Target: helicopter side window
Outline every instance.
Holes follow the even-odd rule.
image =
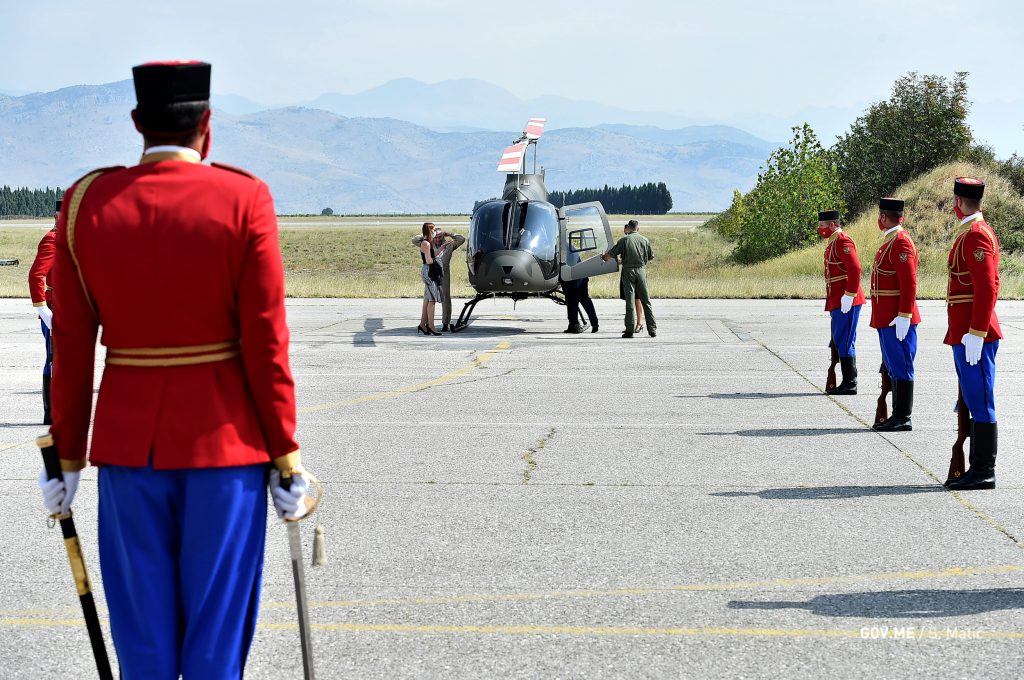
[[[597,238],[593,229],[588,228],[571,231],[567,237],[570,251],[576,253],[597,250]]]

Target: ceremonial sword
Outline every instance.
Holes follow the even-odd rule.
[[[287,530],[295,589],[304,676],[305,680],[315,680],[312,644],[307,597],[306,591],[301,538],[299,527],[299,521],[303,518],[295,519],[284,519]],[[292,475],[281,472],[280,486],[286,490],[290,489],[292,482]]]
[[[60,523],[71,568],[83,613],[99,676],[103,680],[113,680],[113,677],[91,588],[82,551],[71,511],[65,514],[52,516]],[[63,481],[63,473],[55,444],[51,435],[44,435],[35,440],[40,449],[48,479],[57,479]]]

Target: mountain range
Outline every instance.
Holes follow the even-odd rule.
[[[499,193],[504,179],[495,170],[501,149],[515,139],[529,116],[546,115],[550,125],[539,145],[539,163],[546,167],[549,190],[666,181],[678,210],[716,210],[727,206],[733,189],[748,190],[774,145],[734,127],[717,125],[669,127],[674,119],[667,114],[644,113],[555,97],[524,101],[484,81],[450,81],[429,86],[406,78],[358,95],[323,95],[307,105],[268,109],[238,95],[213,95],[213,159],[244,167],[268,182],[281,213],[316,213],[328,206],[338,213],[468,212],[475,201]],[[135,100],[131,81],[101,85],[80,85],[49,92],[16,96],[0,95],[0,183],[15,186],[66,186],[93,167],[136,163],[141,144],[128,116]]]

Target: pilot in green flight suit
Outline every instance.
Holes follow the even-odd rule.
[[[607,252],[601,258],[606,261],[617,256],[621,256],[622,271],[620,276],[626,305],[625,328],[622,338],[633,338],[635,323],[635,299],[640,299],[650,337],[656,337],[656,322],[651,305],[648,288],[646,268],[647,263],[654,259],[653,251],[649,240],[638,233],[639,227],[637,220],[630,220],[625,226],[625,235]]]

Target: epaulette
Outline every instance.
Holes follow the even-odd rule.
[[[106,174],[110,172],[125,169],[127,166],[119,165],[117,166],[112,166],[91,170],[74,181],[71,186],[73,186],[81,181],[87,176],[97,174]]]
[[[210,166],[226,170],[240,174],[254,180],[258,180],[258,177],[247,171],[238,167],[217,162],[211,162]]]

